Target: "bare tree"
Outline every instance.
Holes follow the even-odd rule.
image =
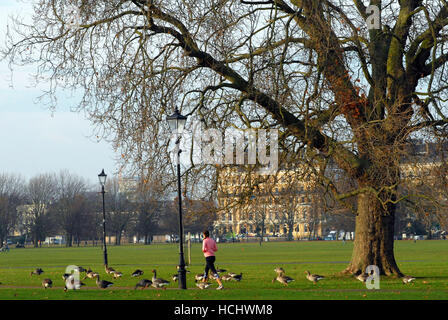
[[[356,235],[352,257],[346,272],[361,273],[369,265],[377,265],[383,275],[402,275],[394,256],[393,241],[396,204],[406,196],[399,193],[400,178],[400,162],[409,138],[425,134],[427,138],[446,139],[448,80],[445,70],[448,62],[447,44],[448,6],[446,0],[373,0],[368,3],[377,9],[371,14],[366,1],[330,0],[205,1],[147,0],[77,1],[39,0],[34,7],[34,22],[28,25],[18,19],[13,22],[4,54],[12,64],[37,63],[37,76],[50,80],[49,95],[54,97],[56,88],[83,89],[84,96],[78,108],[88,112],[92,121],[114,141],[126,164],[141,168],[157,165],[161,171],[171,168],[167,153],[168,140],[164,118],[177,105],[183,113],[202,121],[206,127],[225,129],[231,126],[239,128],[267,128],[280,130],[280,147],[291,155],[289,161],[306,161],[313,168],[319,167],[319,178],[337,201],[356,199]],[[343,193],[326,173],[328,163],[340,169],[355,182],[355,188]],[[73,16],[67,4],[78,4],[80,25],[73,27]]]
[[[54,210],[56,218],[66,235],[66,246],[71,247],[74,239],[78,245],[84,228],[86,224],[90,223],[88,219],[88,212],[85,195],[87,191],[87,182],[83,178],[70,173],[68,170],[62,170],[56,177],[56,197],[54,202],[51,207]]]
[[[259,243],[261,247],[261,245],[266,233],[268,224],[271,219],[271,215],[272,199],[270,195],[266,195],[265,191],[255,192],[253,196],[250,200],[253,203],[249,204],[251,210],[249,218],[255,228],[256,233],[259,238]]]
[[[18,214],[16,208],[24,202],[24,195],[25,184],[22,178],[18,175],[2,173],[0,176],[0,246],[2,246],[7,237],[14,229],[18,221]]]
[[[103,220],[102,211],[102,203],[99,199],[98,192],[90,191],[85,194],[83,198],[83,202],[86,206],[85,214],[87,215],[86,222],[83,226],[82,237],[92,241],[95,246],[96,241],[102,239],[102,218]]]
[[[47,173],[48,174],[40,174],[30,179],[26,191],[29,204],[29,210],[26,211],[22,217],[25,226],[32,239],[34,246],[38,247],[40,241],[45,240],[45,237],[51,234],[55,226],[55,220],[52,216],[52,212],[49,209],[50,205],[55,202],[57,192],[55,176],[56,175]]]
[[[131,203],[126,192],[122,192],[120,189],[119,181],[117,176],[107,180],[105,188],[106,192],[106,214],[107,224],[106,224],[109,235],[115,235],[115,244],[120,246],[122,237],[127,229],[135,214],[135,205]]]
[[[200,233],[205,230],[209,230],[212,228],[213,224],[217,217],[216,212],[217,211],[214,202],[202,199],[200,200],[194,200],[186,197],[183,201],[183,208],[184,218],[185,232],[189,232]]]
[[[137,190],[135,207],[136,209],[136,214],[134,230],[139,240],[142,236],[144,239],[144,244],[150,244],[152,235],[153,235],[157,232],[159,223],[162,218],[165,195],[164,196],[164,191],[161,185],[158,181],[144,181],[139,184],[139,186]]]

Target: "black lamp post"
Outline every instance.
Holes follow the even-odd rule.
[[[182,151],[180,148],[180,143],[181,135],[185,126],[186,121],[187,117],[180,114],[176,107],[174,114],[167,116],[167,121],[173,134],[177,136],[176,142],[177,156],[177,168],[178,190],[179,219],[179,270],[178,268],[179,288],[182,289],[186,289],[186,275],[184,255],[183,248],[183,234],[182,211],[181,182],[180,175],[180,154]]]
[[[102,190],[103,210],[103,246],[104,262],[104,266],[108,266],[107,248],[106,245],[106,235],[105,216],[105,185],[107,176],[104,171],[104,168],[101,173],[98,176],[100,184],[101,184]]]

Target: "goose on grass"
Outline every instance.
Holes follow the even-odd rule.
[[[98,275],[96,278],[96,283],[98,287],[99,288],[100,288],[104,289],[112,286],[113,284],[112,282],[105,280],[100,280],[100,276]]]
[[[200,281],[202,281],[204,278],[204,274],[202,273],[200,274],[196,274],[195,277],[195,282]]]
[[[105,272],[108,274],[113,274],[116,270],[113,268],[106,265],[105,268]]]
[[[272,284],[273,283],[276,281],[278,281],[286,286],[291,282],[296,280],[284,274],[284,270],[281,268],[277,268],[273,270],[276,272],[277,272],[277,277],[272,280]]]
[[[365,283],[369,277],[369,274],[365,273],[362,273],[356,276],[357,281],[358,280]]]
[[[241,281],[242,277],[242,274],[244,273],[237,274],[233,273],[229,273],[229,274],[232,278],[232,280],[239,281]]]
[[[135,290],[139,287],[141,287],[142,290],[146,288],[147,288],[152,285],[152,281],[147,279],[141,279],[135,286],[134,290]]]
[[[232,280],[232,277],[231,276],[227,274],[228,275],[224,275],[220,276],[221,280],[224,281],[228,281]]]
[[[152,281],[152,286],[156,288],[161,288],[166,289],[166,287],[169,283],[170,282],[166,280],[161,278],[157,278],[156,270],[154,268],[152,271],[154,275],[153,274]]]
[[[30,275],[30,276],[35,275],[39,275],[43,273],[44,272],[41,268],[37,268],[31,272]]]
[[[87,278],[94,279],[98,276],[99,276],[99,273],[95,272],[94,272],[89,268],[86,273],[83,279],[83,280]]]
[[[204,290],[202,289],[206,289],[211,286],[210,285],[210,284],[206,282],[198,282],[200,283],[196,283],[196,285],[199,289]]]
[[[134,271],[131,275],[133,277],[138,277],[143,275],[144,273],[142,270],[138,269]]]
[[[308,275],[305,277],[310,281],[311,281],[315,284],[319,281],[325,278],[326,277],[316,274],[311,274],[308,270],[304,272]]]
[[[48,279],[44,279],[42,282],[42,286],[45,288],[43,289],[51,288],[53,284],[52,280],[47,278]]]
[[[402,278],[402,282],[405,284],[411,283],[417,278],[410,276],[405,276]]]

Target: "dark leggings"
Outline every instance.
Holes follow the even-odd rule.
[[[219,276],[215,268],[214,264],[215,260],[215,256],[209,256],[205,258],[206,260],[206,264],[205,268],[204,277],[206,280],[208,277],[208,273],[210,269],[215,278],[219,278]]]

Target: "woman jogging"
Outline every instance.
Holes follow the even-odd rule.
[[[224,289],[220,278],[219,279],[219,275],[216,270],[214,264],[215,260],[215,256],[214,253],[218,250],[215,241],[209,237],[209,232],[210,231],[206,230],[203,233],[204,237],[202,246],[202,250],[204,254],[206,262],[205,270],[203,280],[203,282],[206,282],[208,278],[208,273],[210,269],[219,285],[217,289],[218,290]]]

